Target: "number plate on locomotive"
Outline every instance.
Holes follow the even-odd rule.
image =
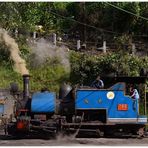
[[[127,111],[128,109],[128,105],[126,104],[118,104],[117,109],[120,111]]]

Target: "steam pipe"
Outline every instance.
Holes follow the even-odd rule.
[[[29,76],[30,78],[29,74],[24,74],[23,77],[23,99],[25,100],[29,98]]]

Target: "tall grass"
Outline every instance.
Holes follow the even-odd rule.
[[[45,87],[49,89],[50,91],[54,91],[57,92],[61,83],[64,81],[68,81],[69,77],[69,73],[67,73],[63,67],[59,65],[55,66],[44,65],[36,69],[31,69],[30,67],[30,87],[31,91],[38,91],[43,88]],[[11,82],[16,82],[21,90],[23,89],[23,87],[22,76],[19,74],[13,71],[13,69],[9,68],[6,66],[0,66],[0,88],[9,88]]]
[[[37,91],[45,87],[47,88],[51,91],[53,91],[57,92],[61,83],[64,81],[69,81],[69,73],[65,71],[64,67],[60,65],[52,66],[48,65],[44,65],[40,67],[35,69],[30,70],[31,79],[30,82],[31,88],[33,91]]]

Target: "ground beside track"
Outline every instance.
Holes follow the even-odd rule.
[[[11,137],[6,136],[2,134],[0,136],[0,146],[86,146],[84,145],[91,146],[95,146],[99,145],[106,146],[142,146],[148,146],[148,138],[139,139],[137,138],[75,138],[72,136],[60,136],[60,135],[55,138],[57,139],[49,139],[47,140],[39,138],[30,138],[18,139],[14,139]]]

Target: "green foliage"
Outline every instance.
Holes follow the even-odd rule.
[[[36,89],[36,91],[41,89],[41,88],[45,87],[49,88],[50,91],[54,91],[57,92],[61,83],[68,80],[68,74],[65,70],[64,67],[58,66],[60,65],[56,66],[42,65],[44,66],[40,66],[42,67],[36,69],[30,70],[31,79],[30,83],[31,81],[31,90],[35,91]]]
[[[0,69],[1,69],[0,74],[0,79],[1,77],[0,82],[0,88],[4,88],[2,89],[7,88],[11,87],[10,86],[11,81],[12,82],[16,82],[19,86],[20,89],[22,89],[22,84],[23,86],[22,82],[22,78],[21,75],[15,72],[14,72],[12,68],[8,68],[7,66],[2,66],[1,64]]]
[[[29,71],[31,76],[30,81],[30,90],[33,91],[40,91],[42,87],[43,88],[46,87],[51,91],[58,92],[60,84],[64,81],[69,81],[69,73],[66,72],[64,67],[63,67],[60,65],[54,66],[50,66],[45,64],[40,67],[35,69],[31,69],[30,67]],[[15,72],[14,72],[12,68],[8,68],[7,66],[0,66],[1,71],[0,72],[1,81],[0,82],[0,88],[9,88],[11,82],[16,82],[19,86],[20,90],[24,89],[23,88],[22,76],[19,74]]]
[[[7,47],[1,42],[0,45],[0,66],[3,65],[10,67],[11,67],[12,61],[10,58],[10,53]]]
[[[122,75],[134,76],[138,76],[141,68],[143,67],[148,68],[148,58],[139,58],[126,53],[131,50],[132,47],[124,48],[125,44],[130,44],[131,40],[130,32],[137,33],[144,33],[147,31],[148,25],[147,21],[145,21],[137,17],[124,12],[119,10],[112,7],[106,3],[102,2],[59,2],[32,2],[30,3],[26,2],[0,2],[0,27],[4,28],[11,31],[17,28],[21,32],[22,29],[25,32],[32,31],[36,30],[36,25],[42,25],[44,29],[47,33],[52,31],[59,32],[65,30],[69,30],[71,34],[72,32],[79,31],[81,38],[84,38],[84,25],[77,22],[85,23],[96,27],[114,31],[114,32],[118,32],[123,33],[122,35],[117,37],[115,41],[118,45],[118,53],[110,53],[92,56],[81,53],[72,52],[70,60],[71,60],[71,73],[70,80],[74,83],[81,83],[88,84],[99,74],[103,75],[114,72],[118,72]],[[58,90],[58,84],[63,80],[68,80],[68,74],[61,65],[60,66],[56,58],[52,60],[48,59],[46,64],[36,69],[29,68],[33,79],[32,86],[33,90],[40,89],[44,85],[46,85],[53,90]],[[148,6],[148,3],[132,2],[124,3],[126,2],[117,2],[112,4],[121,8],[132,12],[137,15],[140,15],[146,17],[148,12],[147,10]],[[6,48],[3,44],[1,44],[0,51],[0,66],[2,66],[2,69],[7,69],[1,72],[1,77],[6,77],[2,75],[17,75],[13,72],[12,67],[13,63],[9,57],[10,54]],[[17,40],[21,52],[21,56],[27,61],[29,67],[30,48],[26,45],[26,38],[22,32],[23,35],[18,37]],[[103,34],[103,30],[97,30],[86,26],[87,38],[91,40],[96,40],[96,36]],[[48,84],[47,82],[43,83],[38,82],[41,78],[46,81],[48,79],[52,81]],[[8,84],[9,79],[6,78],[6,84],[2,81],[0,84],[0,86]],[[56,13],[67,18],[63,18],[53,13]],[[16,79],[21,80],[20,76],[17,76]],[[76,22],[71,20],[75,18]],[[36,80],[38,80],[36,85]]]
[[[78,30],[83,37],[84,25],[78,23],[71,20],[71,19],[94,26],[97,28],[101,28],[117,32],[126,33],[130,32],[137,33],[144,33],[147,31],[147,27],[148,23],[144,20],[137,17],[117,9],[111,6],[104,2],[47,2],[0,2],[0,26],[8,30],[14,30],[15,28],[27,30],[32,31],[36,29],[36,25],[42,25],[46,31],[54,30],[55,31],[67,30],[72,31]],[[113,5],[120,7],[120,8],[131,12],[136,15],[140,15],[146,17],[147,15],[147,10],[148,4],[139,2],[114,2]],[[101,30],[97,30],[86,26],[86,32],[96,34],[103,32]],[[67,18],[60,17],[64,16]],[[58,13],[56,14],[53,13]]]
[[[138,19],[135,16],[122,11],[119,11],[119,10],[115,13],[115,17],[113,19],[115,18],[114,23],[116,23],[117,31],[124,32],[129,32],[127,31],[133,32],[133,31]],[[126,2],[124,3],[116,3],[116,5],[123,9],[131,12],[135,14],[135,15],[139,15],[140,11],[139,3],[135,2],[131,2],[127,3]],[[112,9],[114,9],[113,7]]]
[[[15,2],[16,3],[11,2],[7,3],[8,2],[1,2],[0,5],[0,15],[1,27],[7,29],[22,28],[30,29],[34,28],[36,24],[39,20],[38,9],[38,3],[27,3],[21,2],[23,3]]]
[[[51,91],[55,91],[57,92],[61,83],[64,81],[69,81],[69,70],[68,72],[62,64],[61,66],[60,59],[58,57],[50,58],[47,59],[46,62],[43,63],[37,66],[33,66],[31,60],[32,60],[33,60],[33,56],[32,59],[29,59],[30,62],[29,66],[31,78],[31,89],[35,91],[35,90],[39,90],[44,87],[50,88],[48,89]]]
[[[148,59],[146,56],[144,59],[136,56],[132,56],[132,55],[126,53],[122,54],[120,52],[118,53],[112,53],[96,55],[92,55],[92,56],[85,54],[81,54],[74,52],[72,52],[71,57],[71,79],[73,83],[82,83],[86,85],[90,84],[91,81],[98,75],[106,76],[110,74],[116,75],[117,71],[119,75],[126,76],[139,76],[139,75],[141,68],[146,68],[148,64]]]

